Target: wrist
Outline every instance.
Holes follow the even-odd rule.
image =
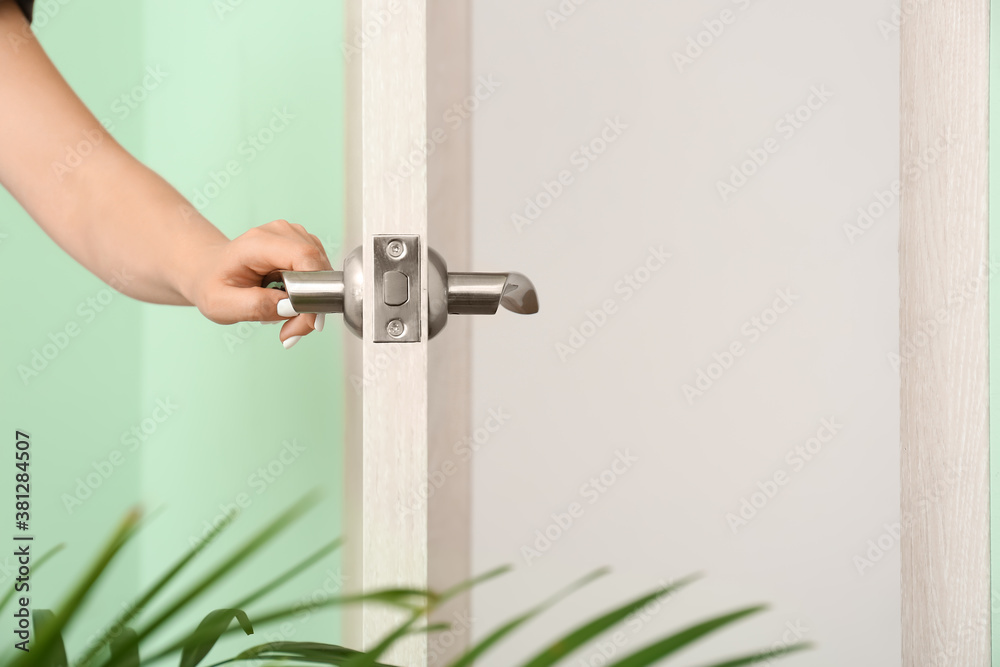
[[[219,266],[220,257],[229,241],[220,231],[217,235],[200,241],[194,240],[189,247],[185,249],[184,256],[176,265],[174,287],[181,296],[191,305],[203,310],[206,286],[210,283],[213,268]]]

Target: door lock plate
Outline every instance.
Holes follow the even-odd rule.
[[[420,240],[418,235],[373,235],[374,279],[373,342],[419,342],[421,334],[420,310],[421,302],[420,259]]]

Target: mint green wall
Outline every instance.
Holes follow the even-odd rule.
[[[339,3],[317,0],[290,6],[278,3],[207,3],[200,0],[145,3],[143,63],[168,73],[145,109],[146,159],[230,236],[280,217],[302,224],[334,248],[341,235],[343,194],[341,13]],[[342,371],[339,364],[342,327],[335,316],[321,335],[312,334],[288,352],[278,343],[278,326],[246,325],[222,328],[187,310],[143,306],[142,394],[140,411],[148,414],[157,400],[170,398],[180,406],[145,453],[142,482],[144,493],[169,507],[144,545],[142,568],[145,579],[167,566],[169,553],[190,542],[192,532],[242,498],[249,507],[223,544],[230,543],[314,486],[325,486],[331,497],[264,556],[260,566],[225,588],[219,600],[232,599],[340,532],[339,481],[341,477]],[[294,602],[322,588],[325,580],[338,580],[339,564],[333,560],[314,569],[272,600]],[[294,620],[281,638],[303,640],[333,639],[336,622],[329,613],[304,624]],[[218,175],[230,161],[239,164],[239,173],[226,180]],[[289,441],[305,451],[280,456]],[[218,15],[216,7],[238,4],[232,11]],[[262,467],[278,474],[265,477],[255,471]],[[221,182],[218,192],[207,184]]]
[[[4,191],[0,201],[0,260],[11,277],[45,270],[30,286],[15,278],[1,298],[7,315],[0,361],[4,427],[28,429],[35,439],[34,498],[36,532],[44,545],[64,540],[71,549],[50,564],[34,603],[52,606],[84,560],[128,507],[138,502],[161,511],[91,604],[93,627],[77,627],[68,638],[73,653],[122,602],[176,559],[223,509],[240,502],[247,508],[226,537],[200,561],[203,568],[307,490],[319,487],[327,492],[322,505],[203,605],[190,611],[190,627],[213,607],[223,606],[341,532],[343,373],[340,363],[341,326],[335,318],[321,335],[312,334],[288,352],[279,345],[277,326],[211,324],[192,309],[142,305],[116,294],[91,323],[76,311],[79,302],[112,294],[48,240]],[[35,29],[58,66],[99,118],[112,120],[115,137],[203,209],[203,213],[230,236],[280,217],[306,225],[337,256],[343,223],[343,75],[341,2],[313,0],[293,6],[230,0],[134,3],[122,0],[62,4],[50,19],[43,14]],[[339,585],[339,560],[331,556],[264,601],[258,609],[325,595]],[[81,333],[26,387],[16,369],[70,321],[79,322]],[[282,639],[334,641],[339,635],[335,613],[294,618],[281,632]],[[61,498],[116,449],[124,459],[86,500],[68,512]],[[259,627],[256,636],[220,646],[214,654],[225,658],[228,649],[278,638]],[[156,423],[158,401],[171,405],[170,416]],[[236,161],[240,173],[226,178],[217,174]],[[131,107],[118,98],[135,90]],[[126,434],[137,426],[142,440]]]
[[[0,293],[0,311],[4,312],[0,356],[0,434],[0,453],[12,460],[14,429],[28,430],[32,437],[32,532],[36,537],[36,555],[62,541],[69,547],[33,581],[33,604],[51,607],[126,509],[140,498],[141,459],[132,455],[93,491],[85,486],[80,495],[93,494],[70,514],[62,501],[63,494],[75,494],[79,478],[85,478],[118,447],[121,434],[140,419],[142,333],[140,305],[112,291],[58,249],[18,206],[5,190],[0,189],[0,262],[9,278],[7,288]],[[127,0],[107,0],[93,3],[69,3],[50,16],[40,11],[38,34],[65,75],[87,104],[100,114],[107,111],[115,97],[141,80],[139,32],[126,27],[139,24],[139,5]],[[99,589],[90,606],[95,618],[108,618],[127,591],[137,586],[140,569],[138,552],[131,551],[116,564],[112,585]],[[131,149],[141,153],[145,145],[140,116],[119,123],[114,134]],[[11,583],[12,558],[0,557],[0,584],[6,589]],[[12,502],[13,477],[4,473],[1,486],[6,503]],[[99,313],[86,303],[89,298],[106,302]],[[80,627],[71,637],[75,646],[87,634]],[[64,331],[76,325],[79,334],[70,339]],[[32,370],[32,358],[34,351],[51,358],[37,359]],[[8,524],[3,534],[9,542],[11,530]]]

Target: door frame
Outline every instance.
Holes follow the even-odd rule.
[[[427,145],[428,130],[437,130],[447,109],[467,98],[471,91],[470,0],[352,0],[346,3],[347,60],[347,248],[364,244],[366,303],[373,303],[372,234],[419,234],[422,242],[421,316],[422,342],[379,344],[372,340],[371,308],[366,308],[364,339],[345,344],[348,404],[345,445],[345,507],[348,538],[345,560],[346,580],[356,591],[403,585],[442,591],[471,577],[470,463],[455,455],[453,447],[471,432],[470,327],[467,318],[454,317],[431,344],[427,339],[427,247],[432,246],[457,270],[469,269],[471,196],[470,124],[448,129],[444,138]],[[455,597],[431,616],[431,621],[450,623],[448,642],[416,635],[384,658],[408,665],[437,664],[463,651],[470,639],[469,593]],[[400,617],[376,605],[345,614],[344,633],[349,644],[369,649],[399,621]],[[445,476],[444,484],[430,483],[434,470]]]
[[[990,602],[988,312],[989,253],[988,242],[988,198],[989,0],[961,0],[956,3],[904,3],[900,23],[901,57],[900,359],[901,403],[900,433],[902,665],[946,664],[990,665],[991,653]]]

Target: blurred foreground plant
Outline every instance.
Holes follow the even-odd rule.
[[[339,540],[328,543],[279,576],[229,606],[209,613],[194,630],[169,642],[151,656],[141,657],[140,646],[152,635],[278,535],[315,503],[315,496],[309,496],[287,509],[168,603],[156,615],[137,624],[137,616],[231,523],[228,519],[211,531],[122,612],[80,658],[72,663],[77,667],[137,667],[180,653],[180,667],[197,667],[207,656],[222,635],[240,630],[253,635],[253,626],[284,619],[302,610],[299,605],[255,613],[253,622],[243,609],[277,588],[339,547]],[[312,608],[375,602],[405,611],[406,620],[369,651],[362,652],[330,644],[311,642],[273,642],[253,647],[217,665],[240,661],[265,660],[295,664],[321,664],[351,667],[389,667],[378,661],[398,642],[414,634],[431,634],[449,629],[447,624],[429,623],[430,614],[451,598],[480,583],[505,573],[509,568],[501,568],[441,592],[399,588],[335,597],[316,604]],[[125,518],[56,612],[38,609],[33,612],[34,635],[27,653],[9,649],[2,664],[17,667],[69,667],[69,662],[62,637],[63,630],[79,616],[81,605],[116,555],[138,531],[141,515],[135,510]],[[624,622],[631,615],[693,581],[691,576],[670,586],[645,594],[570,631],[527,662],[523,667],[546,667],[559,664],[593,639]],[[641,667],[661,662],[687,646],[735,622],[762,611],[765,606],[752,606],[705,620],[653,642],[612,663],[611,667]],[[533,618],[607,571],[600,570],[578,580],[550,598],[488,633],[448,667],[466,667]],[[808,644],[797,644],[769,651],[762,651],[717,663],[708,667],[738,667],[772,659],[807,648]],[[54,554],[58,548],[38,559],[35,570]],[[14,596],[13,587],[0,603],[2,609]]]

